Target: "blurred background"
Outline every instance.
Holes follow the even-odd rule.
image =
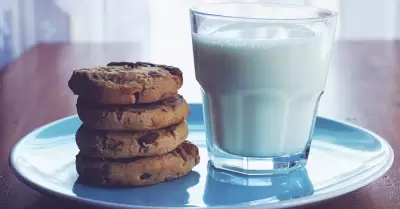
[[[206,0],[76,0],[0,0],[0,68],[6,65],[25,51],[38,44],[59,42],[66,43],[92,43],[139,42],[143,40],[149,41],[150,50],[155,50],[162,54],[167,50],[175,46],[177,41],[190,43],[188,9],[192,5]],[[400,1],[396,0],[281,0],[272,2],[303,4],[330,9],[340,12],[340,19],[336,38],[347,40],[367,40],[395,39],[400,37]],[[162,41],[162,48],[157,48]],[[186,44],[177,44],[181,47]]]
[[[105,64],[109,61],[134,61],[141,60],[178,66],[184,71],[193,70],[189,15],[188,9],[193,5],[208,1],[206,0],[0,0],[0,72],[7,68],[7,65],[27,51],[40,44],[46,44],[53,47],[61,47],[61,52],[83,55],[79,59],[85,58],[88,64]],[[391,40],[400,38],[400,0],[395,0],[265,0],[264,2],[308,5],[337,11],[340,15],[335,40],[349,40],[353,41],[372,40]],[[185,73],[186,85],[181,91],[191,103],[200,101],[200,92],[195,83],[194,73]],[[70,67],[76,61],[74,57],[68,61],[62,53],[56,57],[64,57],[62,65]],[[39,59],[47,59],[42,55]],[[140,53],[140,57],[134,56]]]

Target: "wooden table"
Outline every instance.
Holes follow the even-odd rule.
[[[45,44],[39,45],[28,51],[5,68],[0,71],[0,208],[22,208],[33,209],[56,208],[70,208],[69,203],[62,203],[39,194],[16,179],[9,168],[8,159],[9,150],[21,137],[37,127],[65,116],[75,114],[75,102],[76,98],[67,87],[67,82],[73,69],[95,65],[103,65],[109,61],[130,60],[144,60],[176,65],[183,69],[186,81],[182,94],[188,97],[190,101],[196,101],[197,93],[188,93],[192,91],[198,92],[197,86],[194,81],[193,64],[190,48],[162,49],[157,50],[147,48],[145,44],[122,44]],[[342,41],[337,43],[326,90],[321,103],[319,114],[331,118],[345,120],[372,130],[387,139],[393,147],[396,156],[400,153],[400,41],[362,41],[358,42]],[[357,209],[400,208],[400,161],[396,158],[393,167],[384,177],[360,190],[351,193],[310,207],[312,208],[339,209],[352,208]],[[79,209],[85,206],[74,206]]]

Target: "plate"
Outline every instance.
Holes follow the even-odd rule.
[[[332,198],[358,189],[376,180],[387,172],[393,163],[393,152],[389,144],[379,136],[367,130],[350,124],[321,117],[317,118],[309,160],[306,167],[292,172],[288,175],[264,176],[246,176],[217,170],[209,165],[206,146],[201,104],[191,104],[191,114],[187,120],[190,128],[189,140],[196,144],[200,148],[201,163],[197,166],[184,178],[151,186],[144,187],[117,189],[108,189],[91,187],[77,183],[77,174],[75,168],[75,156],[78,152],[74,137],[75,132],[81,123],[77,116],[68,117],[48,124],[33,131],[19,141],[12,149],[10,155],[10,163],[16,176],[23,182],[32,188],[45,194],[87,204],[115,208],[216,208],[284,208],[308,204]]]

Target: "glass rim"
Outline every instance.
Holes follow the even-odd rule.
[[[334,18],[338,16],[337,12],[330,10],[316,7],[300,5],[291,4],[269,3],[258,2],[240,1],[212,1],[214,2],[209,2],[201,4],[196,5],[190,8],[189,10],[192,14],[216,17],[223,19],[249,20],[257,21],[280,22],[288,22],[286,21],[295,22],[307,22],[322,21]],[[319,13],[324,14],[327,16],[315,17],[310,17],[288,18],[280,18],[258,17],[246,17],[230,15],[219,14],[216,12],[208,12],[200,11],[201,8],[212,5],[220,5],[223,4],[248,4],[282,8],[288,8],[297,9],[295,8],[303,9],[307,9],[313,11],[318,14]]]

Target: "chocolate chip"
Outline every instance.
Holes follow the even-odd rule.
[[[148,173],[143,173],[140,177],[141,180],[146,180],[150,178],[151,178],[152,175]]]
[[[161,101],[162,104],[168,107],[173,107],[171,108],[175,109],[177,105],[181,102],[181,100],[179,96],[180,95],[177,95],[173,97],[170,97]]]
[[[131,62],[111,62],[106,65],[108,66],[128,66],[132,68],[136,67],[136,64]]]
[[[176,151],[186,163],[187,159],[181,148],[176,148]]]
[[[152,63],[146,62],[137,62],[135,63],[137,66],[150,67],[154,67],[157,65]]]
[[[171,66],[164,65],[160,65],[158,66],[168,71],[171,75],[182,76],[182,71],[178,68]]]
[[[163,77],[159,74],[159,73],[154,71],[150,71],[149,73],[148,71],[148,75],[153,78]]]
[[[148,133],[139,138],[139,143],[141,147],[147,147],[148,144],[152,144],[153,143],[158,139],[159,135],[159,133],[157,132],[151,132],[149,133]]]
[[[189,142],[184,142],[183,144],[182,142],[181,148],[187,153],[192,153],[192,150],[196,148],[194,145]]]
[[[174,75],[180,77],[182,80],[182,72],[179,68],[171,66],[165,65],[159,65],[147,62],[135,62],[136,66],[153,67],[158,67],[162,68],[167,71],[172,75]]]
[[[136,92],[135,95],[135,99],[136,103],[139,102],[140,98],[140,92]]]
[[[102,119],[106,119],[104,118],[108,117],[108,112],[103,112],[101,118]]]
[[[169,127],[168,126],[168,131],[172,131],[171,132],[176,130],[176,125],[174,125]]]
[[[175,137],[175,132],[174,131],[176,130],[176,126],[174,125],[175,126],[171,126],[166,129],[171,133],[171,135]]]
[[[139,152],[142,153],[147,153],[149,151],[149,147],[140,147],[140,148]]]
[[[167,110],[163,108],[161,108],[161,111],[166,112],[167,112]]]
[[[174,132],[176,129],[176,125],[174,125],[169,127],[168,126],[168,130],[171,132]]]
[[[163,99],[164,104],[167,104],[172,103],[176,100],[175,99],[174,97],[170,97],[168,98],[164,100]]]

